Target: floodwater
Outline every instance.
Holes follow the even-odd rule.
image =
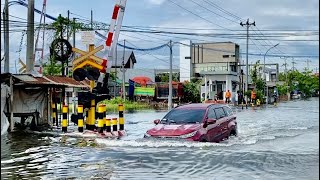
[[[10,134],[1,137],[1,179],[140,179],[200,179],[211,180],[228,179],[232,180],[269,179],[319,179],[319,98],[314,98],[307,101],[300,101],[281,103],[277,106],[270,106],[263,108],[234,109],[237,115],[239,136],[233,137],[223,143],[198,143],[179,141],[142,139],[147,129],[153,127],[153,120],[164,116],[165,112],[149,111],[125,114],[127,137],[119,140],[97,140],[97,145],[81,146],[78,139],[71,138],[63,139],[59,137],[42,137],[34,135],[16,134]]]

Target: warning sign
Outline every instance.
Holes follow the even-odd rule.
[[[81,31],[81,40],[83,44],[94,44],[95,35],[94,31]]]

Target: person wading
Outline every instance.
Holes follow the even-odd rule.
[[[252,105],[255,105],[256,103],[256,93],[254,89],[251,91],[251,99]]]
[[[226,99],[226,101],[225,102],[229,104],[230,102],[231,97],[231,93],[228,89],[225,95]]]

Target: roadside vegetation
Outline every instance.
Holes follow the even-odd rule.
[[[126,100],[125,101],[121,98],[120,97],[116,97],[116,98],[109,100],[104,100],[99,103],[104,104],[106,104],[107,110],[108,111],[116,111],[118,110],[118,106],[119,104],[123,104],[124,105],[124,109],[127,110],[145,109],[149,109],[154,107],[149,104],[150,103],[137,102]]]
[[[277,85],[278,90],[280,95],[284,95],[291,92],[295,90],[299,90],[303,95],[303,98],[307,98],[311,97],[316,94],[319,90],[319,77],[313,74],[311,70],[306,69],[302,72],[300,72],[296,70],[291,70],[285,73],[285,72],[280,73],[279,77],[279,81],[283,81],[286,82],[282,85]]]

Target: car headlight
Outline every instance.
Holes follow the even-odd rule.
[[[150,137],[151,137],[151,135],[147,133],[145,133],[144,136],[145,138]]]
[[[186,134],[178,136],[181,138],[185,138],[183,139],[193,137],[197,132],[198,131],[193,131],[193,132]]]

